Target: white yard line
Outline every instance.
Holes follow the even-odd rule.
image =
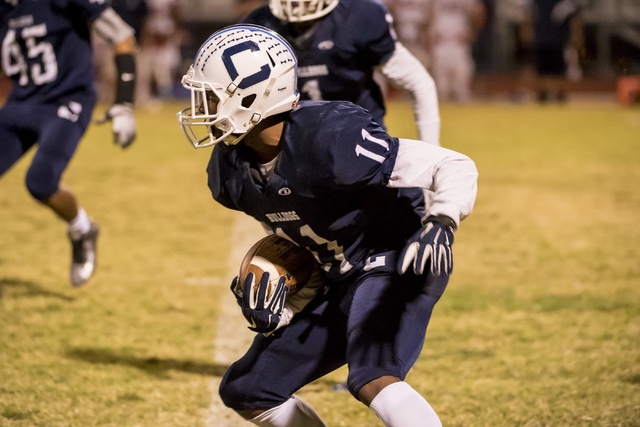
[[[228,282],[217,284],[225,287],[226,292],[222,293],[223,297],[220,301],[220,316],[217,324],[214,348],[213,363],[217,365],[228,366],[244,354],[245,350],[249,347],[254,335],[247,327],[247,323],[242,315],[234,297],[228,289],[232,279],[238,272],[240,264],[247,250],[266,233],[256,220],[244,214],[238,214],[232,226],[231,249],[228,261],[227,274]],[[205,424],[208,427],[234,427],[251,425],[222,403],[218,393],[218,389],[221,378],[214,378],[210,386],[212,397]]]

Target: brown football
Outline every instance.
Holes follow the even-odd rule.
[[[247,273],[254,272],[256,287],[265,271],[270,273],[270,286],[268,293],[272,292],[272,287],[276,285],[280,276],[286,276],[286,283],[289,287],[288,296],[292,296],[302,289],[312,274],[319,267],[311,252],[287,240],[276,235],[269,235],[256,242],[248,251],[241,264],[239,278],[243,284]]]

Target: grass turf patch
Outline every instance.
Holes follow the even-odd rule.
[[[457,232],[454,247],[454,271],[450,285],[434,312],[421,357],[407,377],[412,386],[427,398],[447,426],[636,426],[640,417],[640,262],[640,232],[636,226],[640,213],[640,118],[637,109],[624,109],[611,104],[570,104],[563,106],[482,104],[442,107],[442,145],[470,155],[480,171],[478,199],[474,211]],[[211,400],[211,380],[222,376],[227,366],[213,362],[215,335],[223,301],[233,301],[228,292],[228,256],[233,243],[229,235],[235,214],[217,205],[209,196],[205,171],[209,150],[192,150],[179,130],[174,117],[182,105],[167,104],[157,113],[138,111],[139,140],[126,152],[111,145],[110,127],[91,127],[63,180],[74,189],[82,205],[101,226],[98,273],[84,288],[72,289],[68,283],[70,250],[63,224],[29,197],[23,183],[31,153],[0,179],[0,426],[116,426],[205,425]],[[300,395],[313,404],[331,427],[380,425],[368,409],[343,392],[331,392],[330,386],[347,378],[343,368],[301,390]],[[388,125],[393,135],[416,137],[409,104],[396,102],[389,105]]]

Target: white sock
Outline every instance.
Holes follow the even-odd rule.
[[[270,409],[261,414],[250,421],[254,424],[263,427],[328,427],[311,406],[302,399],[294,395],[289,400],[278,406]]]
[[[390,427],[443,427],[437,415],[428,402],[407,383],[402,381],[390,384],[377,394],[371,403],[370,408],[378,418],[382,420],[385,426]]]
[[[74,239],[78,238],[89,231],[91,226],[91,222],[83,208],[79,208],[77,216],[68,224],[68,229]]]

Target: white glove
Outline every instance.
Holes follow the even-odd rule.
[[[132,144],[136,137],[136,123],[133,113],[133,109],[130,104],[122,103],[111,106],[99,123],[104,123],[108,121],[112,121],[113,137],[114,142],[124,148],[126,148]]]

